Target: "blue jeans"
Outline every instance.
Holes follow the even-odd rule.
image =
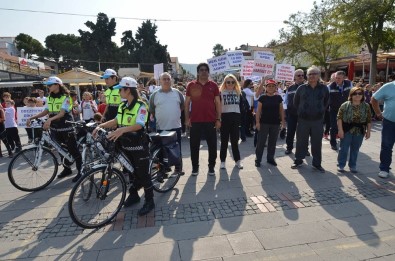
[[[348,165],[350,169],[356,169],[356,164],[359,151],[363,141],[364,135],[361,134],[357,135],[348,132],[344,134],[344,138],[340,139],[340,144],[338,156],[338,165],[340,168],[344,168],[346,164],[348,156],[348,151],[350,155],[349,158]]]
[[[383,119],[382,130],[382,139],[381,143],[380,160],[380,170],[383,171],[389,172],[391,163],[392,161],[392,150],[394,145],[395,139],[395,122],[390,121],[385,119]]]

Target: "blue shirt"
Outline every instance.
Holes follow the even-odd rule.
[[[392,82],[388,83],[387,83],[383,85],[380,89],[373,94],[374,98],[379,101],[380,100],[384,101],[384,106],[383,117],[388,120],[394,122],[395,122],[395,81]]]

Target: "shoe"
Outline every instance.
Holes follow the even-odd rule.
[[[14,152],[15,153],[17,153],[21,151],[22,149],[22,147],[17,147]]]
[[[339,172],[344,173],[345,172],[344,167],[339,167],[338,165],[337,170]]]
[[[350,172],[355,174],[359,172],[357,170],[356,168],[350,168]]]
[[[296,169],[303,164],[303,160],[294,160],[294,162],[292,166],[291,165],[291,169]]]
[[[171,172],[171,167],[166,167],[165,169],[165,173]]]
[[[152,199],[153,200],[145,201],[145,202],[143,206],[138,212],[139,216],[142,216],[147,214],[152,211],[155,207],[154,200]]]
[[[76,182],[82,177],[81,173],[78,173],[72,180],[72,182]]]
[[[56,177],[61,178],[63,178],[72,174],[72,170],[69,168],[64,168],[62,172]]]
[[[175,169],[174,172],[169,176],[172,178],[179,176],[181,176],[185,174],[185,172],[184,171]]]
[[[389,176],[389,172],[384,171],[380,171],[378,174],[379,177],[382,178],[388,178]]]
[[[220,167],[220,169],[225,169],[226,167],[225,166],[225,162],[221,162]]]
[[[238,160],[236,163],[236,167],[240,169],[243,169],[244,167],[241,161],[242,160]]]
[[[285,139],[286,137],[286,129],[284,128],[285,129],[281,129],[280,134],[281,135],[279,135],[281,139]]]
[[[308,150],[306,154],[307,157],[311,156],[310,152]]]
[[[197,176],[199,173],[199,169],[197,168],[193,168],[191,175],[193,176]]]
[[[335,146],[331,146],[331,148],[332,150],[337,151],[337,149],[338,149],[336,145]]]
[[[315,169],[321,172],[322,173],[326,172],[325,171],[325,169],[320,165],[312,165],[314,169]]]
[[[209,167],[208,175],[213,176],[215,175],[215,172],[214,167]]]
[[[11,150],[8,154],[9,159],[10,158],[13,158],[14,155]]]
[[[277,164],[275,160],[273,159],[271,160],[267,160],[267,164],[268,163],[274,166],[277,166]]]
[[[124,207],[129,207],[140,202],[140,198],[138,194],[137,193],[135,194],[129,194],[128,198],[124,201]]]
[[[255,162],[255,167],[261,167],[261,164],[259,162]]]
[[[292,153],[292,150],[288,150],[288,148],[285,152],[286,155],[288,155]]]

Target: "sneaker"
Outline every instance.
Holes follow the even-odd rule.
[[[64,168],[62,172],[56,177],[61,178],[63,178],[72,174],[72,170],[69,168]]]
[[[82,177],[81,173],[78,173],[72,180],[72,182],[76,182]]]
[[[273,159],[271,160],[267,160],[267,164],[268,163],[274,166],[277,166],[277,164],[275,160]]]
[[[285,152],[286,155],[288,155],[292,153],[292,150],[288,150],[288,148]]]
[[[356,168],[350,168],[350,172],[355,174],[359,172],[357,170]]]
[[[336,145],[335,146],[331,146],[331,148],[332,150],[337,151],[337,149],[338,149]]]
[[[261,167],[261,164],[259,162],[255,162],[255,167]]]
[[[181,176],[185,174],[185,172],[180,170],[175,169],[174,172],[169,176],[172,178],[179,176]]]
[[[238,160],[236,163],[236,167],[240,169],[243,169],[244,166],[243,165],[241,161],[242,160]]]
[[[380,171],[378,174],[379,177],[382,178],[388,178],[389,176],[389,172],[384,171]]]
[[[124,201],[124,207],[129,207],[140,202],[140,198],[138,194],[137,193],[135,194],[129,194],[128,198]]]
[[[145,201],[145,202],[143,206],[138,212],[139,216],[142,216],[147,214],[152,211],[155,207],[154,200],[152,199],[153,200]]]
[[[197,176],[199,173],[199,169],[197,168],[193,168],[191,175],[193,176]]]
[[[337,170],[339,172],[344,173],[345,172],[344,167],[339,167],[338,165]]]
[[[296,169],[303,164],[303,160],[294,160],[294,162],[292,166],[291,165],[291,169]]]
[[[215,175],[215,172],[214,167],[209,167],[208,175],[213,176]]]
[[[321,172],[322,173],[326,172],[325,171],[325,169],[320,165],[312,165],[314,169],[315,169]]]
[[[225,162],[221,162],[220,164],[220,168],[223,169],[225,169]]]
[[[22,149],[22,147],[17,147],[14,152],[15,153],[17,153],[21,151]]]

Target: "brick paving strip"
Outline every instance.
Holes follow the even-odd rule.
[[[96,230],[98,232],[116,231],[158,226],[165,226],[177,224],[226,218],[293,209],[326,205],[330,205],[363,200],[366,200],[393,195],[395,190],[395,181],[381,181],[368,184],[357,185],[353,185],[349,187],[336,187],[326,188],[318,191],[308,190],[301,192],[288,192],[273,194],[255,196],[221,200],[184,204],[176,204],[159,207],[147,215],[142,217],[138,217],[136,209],[132,210],[122,210],[111,224]],[[26,221],[13,221],[0,224],[0,239],[15,240],[24,240],[36,237],[40,239],[46,238],[79,235],[83,233],[89,233],[93,230],[84,230],[72,222],[71,218],[67,217],[61,217],[53,219],[38,219]]]

